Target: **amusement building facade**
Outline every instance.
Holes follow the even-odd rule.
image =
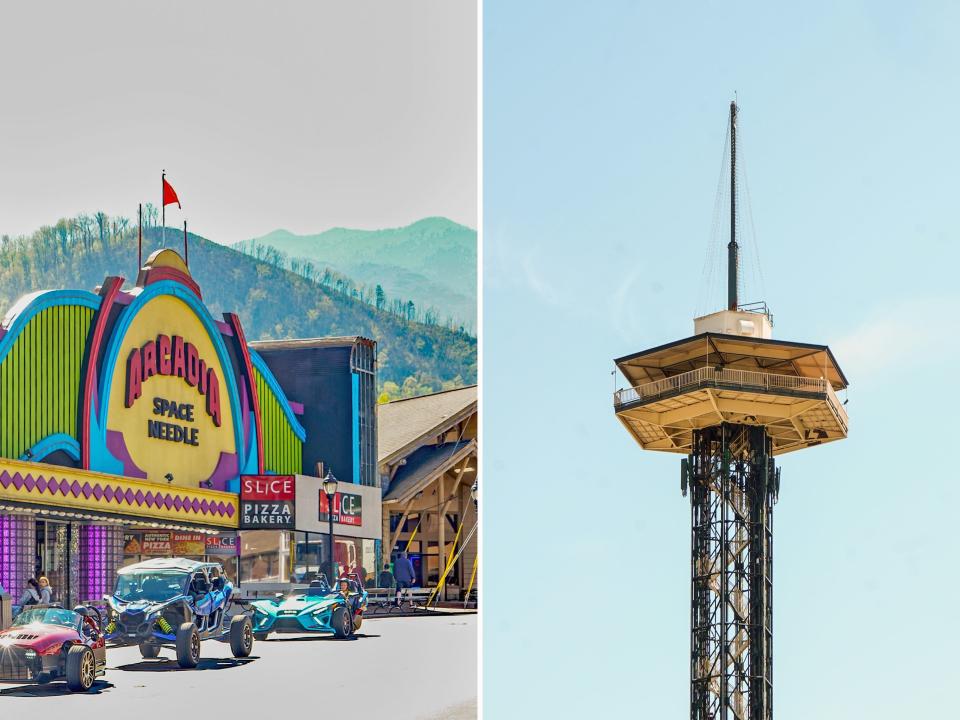
[[[229,312],[217,319],[203,302],[202,292],[182,258],[170,248],[155,251],[140,270],[134,287],[125,290],[123,277],[107,277],[95,291],[55,290],[25,295],[7,314],[0,327],[0,586],[17,595],[31,575],[45,573],[64,604],[99,599],[109,590],[118,567],[154,554],[222,558],[229,574],[241,573],[241,476],[287,475],[306,488],[319,479],[303,476],[322,462],[344,484],[357,485],[371,519],[371,531],[358,539],[354,520],[344,518],[357,549],[349,554],[359,565],[365,552],[371,573],[379,558],[380,502],[376,472],[361,473],[362,466],[376,467],[375,346],[369,339],[349,338],[322,348],[328,358],[337,346],[350,357],[329,373],[313,373],[320,383],[340,380],[349,398],[325,415],[319,391],[291,400],[284,388],[296,383],[310,393],[301,374],[284,378],[246,341],[239,317]],[[300,544],[322,551],[310,533],[265,529],[243,534],[260,579],[291,580]],[[321,499],[298,492],[296,512],[316,525]],[[274,357],[288,360],[297,350],[271,349]],[[313,433],[308,439],[304,418],[309,418]],[[324,432],[321,419],[335,426]]]

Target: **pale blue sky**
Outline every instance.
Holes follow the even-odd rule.
[[[748,285],[745,300],[765,299],[775,312],[775,338],[830,344],[849,380],[850,439],[782,458],[783,486],[774,518],[774,698],[778,720],[943,717],[960,676],[957,621],[960,479],[951,455],[958,376],[960,297],[955,278],[960,246],[960,129],[958,11],[950,4],[804,3],[780,10],[767,3],[563,3],[486,1],[484,23],[484,590],[484,702],[487,717],[684,717],[688,705],[689,503],[679,493],[679,457],[642,451],[613,418],[611,358],[691,335],[710,232],[729,100],[738,91],[742,138],[766,293]]]

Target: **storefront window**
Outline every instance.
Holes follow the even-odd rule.
[[[320,573],[329,574],[325,565],[328,558],[328,536],[320,534],[296,531],[294,535],[295,541],[292,582],[306,584],[318,577]]]
[[[284,583],[290,581],[290,560],[289,533],[285,531],[267,530],[248,530],[241,533],[240,579],[242,583],[251,582],[263,582]]]
[[[296,531],[294,535],[294,555],[291,582],[302,584],[306,584],[323,574],[329,577],[329,535],[320,533]],[[351,572],[361,575],[365,586],[372,586],[375,581],[377,565],[377,555],[379,542],[374,540],[339,536],[335,536],[335,550],[334,559],[336,563],[335,575]]]
[[[337,564],[337,570],[340,575],[348,573],[357,573],[361,578],[365,586],[371,586],[374,582],[376,567],[376,549],[374,540],[347,537],[335,536],[335,549],[334,558]]]
[[[69,605],[69,595],[70,565],[68,523],[48,520],[36,521],[36,574],[47,576],[51,589],[53,602],[63,603]]]

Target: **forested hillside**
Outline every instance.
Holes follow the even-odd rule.
[[[437,325],[422,324],[354,298],[348,284],[328,286],[195,235],[189,235],[189,266],[204,294],[204,301],[216,315],[227,310],[239,313],[249,340],[346,335],[364,335],[378,341],[379,382],[391,396],[409,396],[477,382],[477,340],[464,332]],[[69,287],[94,289],[108,275],[122,275],[132,286],[137,272],[137,223],[99,213],[93,216],[83,215],[46,226],[26,237],[3,237],[0,246],[0,305],[4,313],[21,295],[38,290]],[[153,226],[144,229],[144,258],[161,244],[161,229]],[[182,252],[182,231],[166,229],[166,245]]]
[[[406,314],[411,308],[422,322],[472,329],[476,328],[477,306],[477,238],[475,230],[441,217],[430,217],[403,227],[378,230],[335,228],[313,235],[298,235],[282,230],[236,244],[235,249],[318,280],[325,272],[350,278],[359,297],[379,307]]]

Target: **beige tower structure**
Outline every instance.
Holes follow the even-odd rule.
[[[836,393],[847,388],[847,380],[828,346],[772,339],[772,316],[764,303],[739,304],[739,248],[736,237],[736,104],[730,103],[731,222],[728,249],[728,308],[695,319],[693,336],[616,359],[615,364],[630,386],[614,394],[614,410],[619,420],[643,449],[681,454],[681,489],[691,499],[691,603],[690,716],[692,720],[770,720],[772,716],[772,512],[779,493],[780,474],[773,457],[847,437],[848,415]]]

